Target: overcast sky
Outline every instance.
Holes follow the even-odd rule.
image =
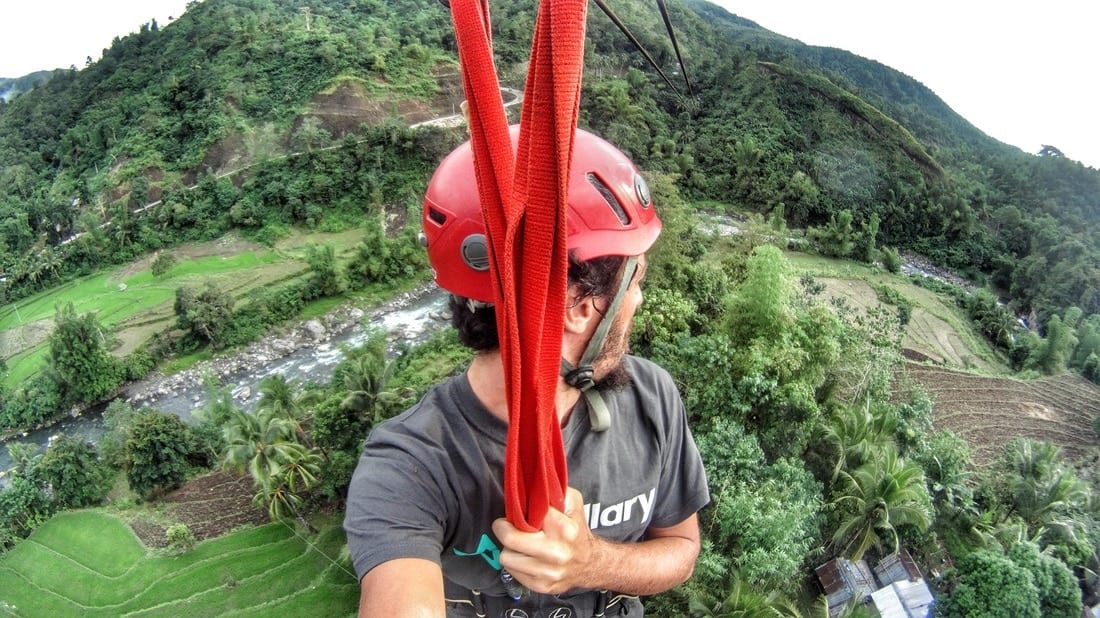
[[[926,0],[904,3],[886,0],[718,0],[714,3],[767,29],[812,45],[837,47],[880,62],[917,79],[978,128],[997,139],[1036,154],[1044,143],[1059,148],[1068,157],[1100,170],[1100,3],[1093,0],[1046,0],[1038,2],[975,0]]]
[[[903,3],[889,0],[717,0],[719,5],[768,29],[808,44],[841,48],[888,65],[924,83],[966,119],[995,138],[1035,154],[1044,143],[1058,147],[1069,157],[1100,169],[1100,33],[1100,4],[1094,0],[1052,0],[1024,3],[1017,0],[927,0]],[[154,17],[162,26],[183,13],[189,0],[1,0],[0,19],[0,77],[16,77],[41,69],[83,67],[87,56],[97,59],[113,38],[133,32]]]

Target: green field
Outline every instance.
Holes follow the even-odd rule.
[[[272,248],[265,248],[230,237],[172,250],[179,260],[165,276],[155,278],[150,271],[151,255],[129,265],[71,281],[41,293],[0,307],[0,358],[5,359],[9,372],[7,383],[10,387],[20,384],[43,368],[47,348],[46,343],[57,307],[71,302],[77,314],[92,312],[103,326],[110,330],[117,344],[114,354],[124,357],[156,333],[172,327],[175,318],[173,308],[176,290],[184,286],[198,286],[209,280],[239,298],[256,288],[277,284],[301,275],[308,268],[303,259],[303,247],[309,243],[330,243],[346,259],[363,236],[362,228],[343,232],[298,234],[279,242]],[[309,309],[316,313],[322,312],[338,300],[324,299],[330,301]]]
[[[0,612],[18,616],[340,616],[355,615],[359,589],[346,558],[339,558],[345,538],[339,525],[329,525],[307,540],[280,522],[246,529],[198,544],[190,552],[177,556],[146,550],[123,520],[96,509],[57,515],[0,559]]]

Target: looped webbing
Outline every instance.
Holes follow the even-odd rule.
[[[504,369],[509,416],[504,485],[506,518],[520,530],[538,531],[550,506],[563,510],[568,473],[555,404],[563,327],[567,271],[565,215],[570,162],[579,104],[586,9],[586,0],[540,0],[523,106],[518,151],[514,159],[493,59],[487,0],[450,0],[467,102],[476,176],[486,226],[500,346]]]

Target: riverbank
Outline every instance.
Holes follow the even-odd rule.
[[[346,334],[349,330],[362,324],[372,322],[384,315],[406,308],[439,289],[434,282],[427,282],[372,308],[364,309],[349,301],[338,306],[319,317],[289,323],[240,349],[221,354],[209,360],[201,361],[189,369],[168,375],[155,371],[145,378],[124,386],[121,396],[135,407],[149,406],[154,408],[157,402],[166,398],[177,397],[182,391],[199,389],[208,375],[220,383],[244,372],[257,370],[301,350],[326,344]],[[395,337],[401,338],[403,333],[393,333]]]

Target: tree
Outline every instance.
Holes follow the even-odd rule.
[[[111,474],[99,457],[95,446],[89,442],[62,434],[50,443],[38,466],[39,474],[50,489],[54,501],[59,508],[78,508],[99,503],[106,495],[110,488]]]
[[[869,403],[862,406],[838,406],[827,421],[820,428],[818,438],[823,443],[830,446],[837,455],[833,468],[831,481],[835,482],[844,470],[854,470],[873,459],[876,454],[893,445],[898,420],[890,411],[880,410],[878,414],[872,414]]]
[[[690,610],[692,618],[801,618],[801,614],[794,603],[782,598],[775,590],[764,593],[758,592],[748,585],[736,572],[732,577],[732,582],[728,589],[720,595],[705,591],[694,594],[690,600]]]
[[[325,128],[321,126],[321,121],[315,116],[307,116],[298,128],[294,133],[292,139],[294,148],[299,151],[312,152],[314,149],[319,148],[331,142],[332,136]]]
[[[307,529],[314,530],[301,512],[302,494],[317,484],[321,458],[315,449],[309,449],[295,441],[295,427],[290,420],[271,410],[259,410],[254,415],[235,409],[224,431],[228,447],[223,462],[228,469],[247,470],[257,491],[253,502],[267,508],[273,520],[281,519],[293,514]]]
[[[789,263],[775,246],[755,247],[747,262],[745,279],[730,296],[721,327],[729,334],[732,358],[717,365],[710,362],[686,369],[687,373],[704,372],[703,380],[716,380],[714,367],[729,365],[733,389],[718,400],[716,411],[734,413],[747,430],[758,436],[761,446],[770,457],[802,454],[820,412],[817,390],[825,383],[827,372],[839,359],[842,325],[834,312],[822,304],[801,303]]]
[[[883,247],[880,254],[884,268],[891,273],[897,274],[901,272],[902,260],[897,250],[890,247]]]
[[[404,404],[407,399],[404,393],[388,390],[388,384],[397,367],[397,359],[391,360],[386,359],[386,338],[384,333],[375,332],[370,335],[365,343],[357,349],[349,353],[346,360],[335,374],[339,376],[343,386],[348,391],[341,403],[341,407],[358,415],[360,419],[374,424],[378,423]]]
[[[123,469],[126,465],[126,444],[129,438],[130,431],[137,418],[149,412],[147,409],[138,410],[122,398],[118,398],[111,401],[103,412],[103,421],[104,431],[98,439],[97,446],[100,455],[105,463],[117,469]]]
[[[1033,543],[1023,541],[1010,548],[1007,555],[1014,563],[1030,572],[1034,584],[1037,590],[1041,617],[1047,618],[1079,618],[1082,613],[1082,600],[1076,577],[1066,564],[1054,557],[1040,552],[1039,547]]]
[[[970,474],[968,467],[970,463],[970,455],[969,446],[965,439],[953,432],[947,430],[934,434],[915,458],[923,468],[937,514],[950,517],[956,514],[972,512],[973,507],[973,493],[969,486]]]
[[[380,217],[368,220],[363,239],[356,247],[356,255],[347,268],[347,274],[357,288],[361,288],[371,283],[388,281],[392,275],[390,271],[390,245],[385,235],[384,224]]]
[[[1078,478],[1074,468],[1064,462],[1060,449],[1051,443],[1014,437],[1004,448],[994,467],[994,484],[1000,501],[1014,514],[1022,519],[1029,536],[1039,538],[1043,547],[1051,549],[1070,565],[1081,565],[1090,559],[1095,552],[1090,539],[1095,523],[1090,507],[1090,494],[1088,484]]]
[[[178,523],[169,526],[165,532],[166,541],[169,549],[179,554],[185,553],[193,548],[196,542],[194,534],[186,524]]]
[[[1037,590],[1030,573],[1005,556],[994,550],[979,550],[968,555],[958,561],[956,570],[957,582],[949,597],[943,603],[944,615],[950,618],[968,618],[978,616],[1011,616],[1015,618],[1037,618],[1041,616]]]
[[[855,256],[860,260],[866,263],[870,264],[874,262],[877,254],[877,239],[880,223],[880,216],[876,213],[871,213],[869,220],[867,222],[860,225],[861,231],[856,241],[856,246],[854,249]]]
[[[853,472],[842,472],[843,487],[834,502],[840,517],[840,523],[832,538],[834,545],[841,550],[851,549],[850,556],[852,560],[859,560],[872,545],[888,554],[900,549],[899,528],[910,525],[923,533],[931,523],[931,505],[920,466],[902,459],[892,446],[883,450],[882,456],[864,464]]]
[[[1028,364],[1037,368],[1045,374],[1054,374],[1063,370],[1071,357],[1078,342],[1072,326],[1063,323],[1063,318],[1054,314],[1046,324],[1046,335],[1041,344],[1033,351],[1032,355],[1028,360]]]
[[[319,393],[314,390],[305,389],[296,381],[289,382],[280,374],[274,374],[263,379],[259,386],[260,397],[257,403],[257,410],[266,410],[285,418],[293,424],[297,436],[300,441],[308,446],[313,446],[304,425],[312,415],[311,407],[319,400]]]
[[[126,470],[130,488],[144,498],[148,499],[179,487],[185,478],[188,470],[187,460],[191,452],[191,441],[187,427],[177,416],[159,412],[149,412],[135,420],[126,443]]]
[[[729,574],[734,571],[748,585],[757,589],[794,593],[804,560],[818,541],[822,506],[822,486],[796,461],[784,458],[769,464],[755,437],[728,418],[717,417],[698,427],[696,434],[700,451],[707,466],[708,483],[712,489],[712,507],[702,513],[700,523],[707,539],[691,586],[710,592],[729,589]]]
[[[202,290],[197,291],[189,287],[177,288],[174,307],[178,327],[186,331],[195,339],[208,342],[216,347],[222,343],[222,337],[231,319],[234,300],[231,294],[220,289],[211,281],[207,281]]]
[[[46,495],[39,481],[31,475],[20,474],[13,477],[7,487],[0,489],[0,549],[6,549],[18,539],[27,536],[39,525],[52,515],[52,510]]]
[[[161,251],[156,253],[151,265],[151,273],[154,277],[161,278],[166,275],[175,265],[178,261],[174,253],[167,251]]]
[[[102,327],[92,312],[77,316],[71,302],[57,308],[55,315],[55,328],[49,339],[49,349],[48,366],[53,373],[66,401],[73,403],[90,403],[100,401],[119,385],[121,376],[118,364],[108,352]]]
[[[283,520],[293,516],[305,527],[312,532],[317,531],[302,514],[303,494],[318,485],[322,459],[316,449],[309,449],[300,444],[291,443],[282,451],[284,459],[280,464],[282,469],[279,474],[273,476],[268,484],[261,484],[259,491],[253,500],[255,504],[266,507],[272,520]]]
[[[329,244],[321,245],[311,244],[306,247],[306,260],[309,264],[311,273],[308,296],[312,299],[339,295],[347,289],[347,279],[338,264],[333,246]]]
[[[854,250],[856,243],[856,235],[853,228],[853,215],[848,209],[844,209],[831,216],[826,226],[819,228],[810,228],[808,236],[818,243],[823,254],[827,256],[840,258],[848,256]]]

